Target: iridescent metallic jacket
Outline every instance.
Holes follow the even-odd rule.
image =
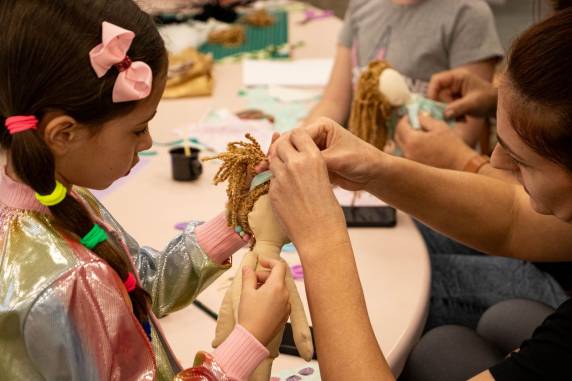
[[[162,251],[139,246],[88,191],[77,189],[74,196],[85,203],[95,218],[112,233],[111,241],[126,250],[143,287],[149,292],[153,299],[152,334],[151,343],[131,312],[130,299],[122,282],[113,270],[93,253],[79,244],[78,239],[54,225],[49,215],[34,211],[17,209],[0,204],[0,380],[83,380],[172,380],[181,369],[160,331],[156,318],[186,306],[207,286],[230,266],[213,263],[198,244],[194,232],[195,225],[191,225]],[[225,378],[209,355],[203,353],[204,366],[185,372],[202,375],[195,379]]]

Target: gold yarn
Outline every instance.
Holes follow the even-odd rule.
[[[263,27],[270,26],[274,24],[275,20],[265,9],[258,9],[260,10],[253,11],[247,14],[244,18],[244,20],[247,24],[258,27]]]
[[[223,163],[214,177],[214,184],[217,185],[228,180],[227,192],[228,202],[227,206],[229,226],[234,228],[240,226],[245,233],[251,235],[253,239],[253,246],[255,237],[248,223],[248,215],[252,210],[259,197],[269,192],[270,181],[262,184],[250,191],[250,185],[255,168],[258,164],[266,159],[266,156],[258,143],[252,135],[246,134],[246,138],[251,142],[232,142],[227,145],[227,151],[216,156],[212,157],[204,158],[203,161],[215,160],[216,159],[221,160]]]
[[[360,76],[352,106],[349,122],[349,130],[363,140],[373,145],[382,151],[388,139],[388,133],[386,125],[386,121],[390,118],[392,111],[392,107],[388,100],[379,90],[379,78],[382,72],[391,66],[385,61],[381,61],[377,60],[370,63]]]
[[[227,27],[215,29],[210,32],[208,36],[208,42],[212,44],[218,44],[222,45],[226,47],[234,47],[242,45],[246,39],[244,28],[241,26],[236,25],[232,25]]]

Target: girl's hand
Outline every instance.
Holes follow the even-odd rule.
[[[273,174],[269,193],[274,212],[282,222],[288,236],[300,251],[301,255],[310,248],[315,247],[325,248],[333,244],[347,241],[347,232],[344,217],[340,206],[333,193],[325,162],[311,135],[307,133],[305,129],[298,129],[278,140],[273,147],[274,154],[270,162],[270,169]]]
[[[241,297],[237,321],[265,346],[271,341],[288,318],[290,312],[289,295],[285,281],[287,265],[281,261],[261,259],[260,263],[266,270],[255,272],[253,268],[244,267],[242,275],[243,279]]]

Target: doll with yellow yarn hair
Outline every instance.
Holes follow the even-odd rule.
[[[251,250],[245,255],[240,268],[260,269],[262,263],[268,260],[280,260],[281,249],[289,240],[272,210],[269,198],[267,194],[270,186],[271,174],[267,171],[259,174],[251,180],[249,174],[254,172],[256,166],[266,158],[259,145],[253,137],[247,134],[247,139],[251,142],[234,142],[229,144],[227,152],[206,160],[219,159],[224,162],[214,179],[215,184],[228,181],[227,193],[228,199],[229,225],[241,234],[249,234],[252,238]],[[289,270],[286,275],[286,284],[289,295],[290,316],[295,344],[301,357],[307,361],[311,360],[314,351],[310,329],[301,300]],[[243,271],[239,270],[224,297],[219,313],[213,346],[218,347],[232,331],[237,321],[241,294]],[[270,355],[252,374],[250,381],[264,381],[270,378],[273,359],[277,357],[284,329],[283,325],[267,346]]]
[[[391,141],[397,123],[402,116],[407,115],[413,128],[420,129],[418,117],[419,113],[425,113],[436,119],[445,120],[444,112],[445,104],[430,100],[419,94],[411,93],[403,77],[385,61],[376,60],[370,63],[360,76],[352,105],[349,123],[349,128],[351,132],[379,149],[398,153]],[[449,120],[452,126],[454,121]]]

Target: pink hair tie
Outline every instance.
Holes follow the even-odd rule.
[[[32,129],[37,129],[38,121],[37,117],[33,116],[16,116],[8,117],[5,122],[5,125],[11,135]]]
[[[137,285],[136,280],[132,272],[129,272],[128,275],[127,279],[124,282],[125,287],[126,287],[128,293],[132,292],[136,287]]]

